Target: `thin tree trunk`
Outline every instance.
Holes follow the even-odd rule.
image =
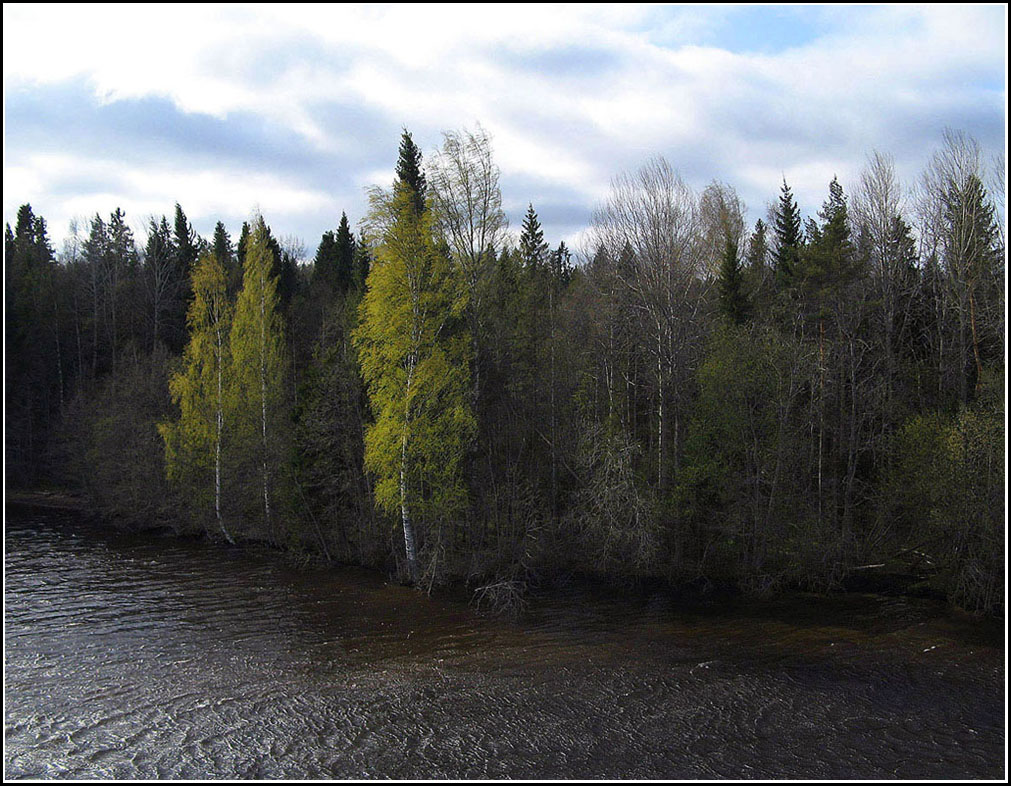
[[[223,363],[221,327],[219,322],[216,326],[217,352],[217,398],[216,429],[215,468],[215,512],[219,526],[227,541],[234,545],[234,541],[224,524],[221,511],[221,462],[223,423],[223,398],[222,367]]]
[[[407,447],[410,418],[409,399],[415,363],[413,356],[409,360],[405,398],[405,416],[402,440],[400,475],[400,488],[402,521],[409,578],[412,584],[417,582],[418,577],[417,554],[413,527],[410,516],[408,498],[407,473]]]

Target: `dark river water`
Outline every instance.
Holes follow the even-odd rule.
[[[1005,685],[1003,632],[948,613],[934,602],[864,595],[832,600],[800,597],[748,606],[692,609],[664,595],[626,599],[577,589],[540,601],[518,622],[481,618],[459,601],[427,597],[357,570],[292,570],[276,553],[149,536],[129,536],[75,522],[72,517],[10,510],[5,524],[5,715],[4,774],[6,778],[502,778],[1003,778]]]

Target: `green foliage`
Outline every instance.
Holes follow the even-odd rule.
[[[402,135],[399,151],[399,156],[396,168],[397,181],[407,187],[411,194],[411,203],[414,210],[419,214],[424,211],[426,205],[427,189],[426,177],[422,169],[421,161],[422,157],[421,151],[414,142],[411,133],[404,128]]]
[[[259,535],[277,536],[270,508],[277,467],[285,453],[284,401],[284,329],[279,310],[278,277],[273,271],[275,259],[269,231],[262,217],[258,217],[252,226],[244,260],[243,285],[238,297],[230,332],[231,372],[226,401],[227,420],[232,424],[229,441],[237,482],[249,488],[260,487],[259,501],[247,491],[243,498],[247,503],[243,514],[267,529]]]
[[[354,337],[375,420],[365,435],[365,464],[376,477],[375,498],[381,508],[392,513],[406,508],[427,523],[451,520],[465,509],[468,494],[462,476],[463,459],[475,429],[469,394],[469,336],[460,323],[467,303],[466,290],[444,250],[433,240],[431,210],[415,211],[414,192],[399,183],[391,200],[374,196],[370,220],[384,229],[375,250],[375,259],[368,277],[368,287],[360,307],[360,322]]]
[[[538,217],[531,203],[523,221],[520,242],[520,252],[523,263],[527,268],[534,269],[544,266],[548,253],[548,246],[544,241],[543,232]]]
[[[720,312],[733,325],[742,325],[749,318],[750,306],[744,285],[744,276],[736,244],[729,237],[726,241],[718,279]]]
[[[886,491],[895,504],[892,513],[900,523],[908,548],[917,548],[930,555],[941,572],[944,589],[953,602],[971,611],[994,614],[1003,610],[1004,576],[1005,510],[1004,483],[1006,462],[1002,374],[988,377],[976,402],[953,417],[934,413],[914,416],[896,433],[892,448],[895,458]]]
[[[815,567],[797,557],[819,533],[808,528],[806,489],[803,484],[802,424],[799,410],[803,389],[813,373],[813,365],[795,342],[770,329],[723,326],[712,337],[705,360],[698,373],[699,394],[688,430],[683,467],[675,497],[683,523],[689,528],[691,546],[701,551],[699,558],[711,574],[737,577],[746,588],[764,590],[788,578],[818,580],[817,576],[803,576],[804,571]]]
[[[776,244],[773,253],[773,265],[776,283],[781,288],[790,287],[802,244],[801,229],[801,214],[784,177],[781,193],[775,215],[774,231],[776,238]]]
[[[319,550],[329,559],[366,564],[377,564],[376,554],[389,539],[376,532],[371,489],[364,468],[364,436],[367,401],[350,335],[358,314],[358,299],[351,297],[334,304],[325,316],[304,383],[300,388],[295,415],[295,442],[296,446],[295,479],[303,516],[302,528],[290,544],[301,551]]]
[[[159,430],[165,443],[165,464],[168,477],[183,490],[182,498],[190,505],[191,514],[202,520],[209,520],[214,507],[214,468],[220,452],[225,404],[224,397],[232,382],[230,356],[231,305],[228,300],[225,268],[216,254],[206,254],[198,260],[192,275],[193,298],[188,312],[189,340],[182,359],[182,368],[170,377],[169,388],[173,403],[179,409],[179,420],[159,424]]]

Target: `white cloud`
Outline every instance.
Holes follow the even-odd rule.
[[[351,143],[326,127],[315,108],[330,101],[358,104],[413,129],[419,139],[438,142],[438,130],[482,123],[491,133],[503,174],[565,187],[589,206],[617,170],[638,165],[654,152],[704,174],[695,186],[715,177],[737,185],[754,210],[774,196],[784,172],[806,205],[819,204],[831,173],[857,172],[866,151],[920,133],[924,139],[941,129],[909,129],[909,123],[961,126],[960,94],[1003,79],[1006,68],[1006,13],[994,8],[947,6],[822,9],[828,32],[775,54],[742,53],[694,44],[734,18],[722,8],[663,9],[663,19],[654,7],[383,6],[304,6],[4,6],[5,89],[84,79],[105,102],[156,95],[168,98],[182,111],[224,117],[242,111],[288,128],[319,151],[348,154]],[[329,209],[334,199],[276,174],[241,177],[218,171],[188,174],[182,162],[154,161],[144,170],[124,170],[107,160],[101,164],[139,201],[159,195],[159,205],[178,199],[192,212],[230,212],[254,198],[288,212]],[[34,193],[47,181],[21,164],[5,170],[5,185]],[[537,194],[513,195],[516,204],[537,200]],[[539,69],[520,68],[525,57],[542,64]],[[916,159],[925,161],[930,151],[917,150]]]

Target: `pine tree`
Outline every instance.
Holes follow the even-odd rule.
[[[183,370],[171,376],[169,386],[173,401],[180,411],[180,420],[158,425],[166,447],[166,468],[169,479],[182,485],[185,497],[200,507],[207,505],[208,487],[213,473],[213,504],[216,523],[227,541],[235,542],[224,522],[222,511],[222,469],[226,398],[230,360],[229,338],[232,308],[228,298],[225,268],[216,254],[203,254],[193,271],[192,280],[193,299],[187,312],[190,338],[184,353]]]
[[[427,191],[427,182],[421,163],[422,155],[420,150],[414,142],[411,133],[404,128],[399,151],[399,158],[396,167],[396,177],[399,182],[407,186],[412,194],[412,205],[415,210],[419,214],[425,210]]]
[[[408,571],[412,583],[419,579],[416,528],[421,523],[437,525],[453,518],[466,504],[467,493],[462,474],[463,460],[475,425],[470,406],[469,337],[461,325],[467,301],[465,288],[447,255],[433,237],[431,211],[417,212],[414,191],[405,183],[396,184],[392,201],[374,194],[371,221],[384,228],[368,278],[367,291],[360,305],[360,323],[353,335],[376,421],[366,432],[365,466],[376,476],[375,495],[377,505],[388,512],[401,514]]]
[[[260,465],[263,518],[268,532],[273,533],[274,521],[272,515],[272,466],[280,436],[277,423],[283,402],[284,342],[282,321],[279,313],[278,276],[272,273],[274,258],[269,231],[262,217],[257,217],[252,227],[245,255],[242,289],[239,294],[230,334],[233,384],[230,391],[230,409],[234,414],[236,441],[243,463]]]

